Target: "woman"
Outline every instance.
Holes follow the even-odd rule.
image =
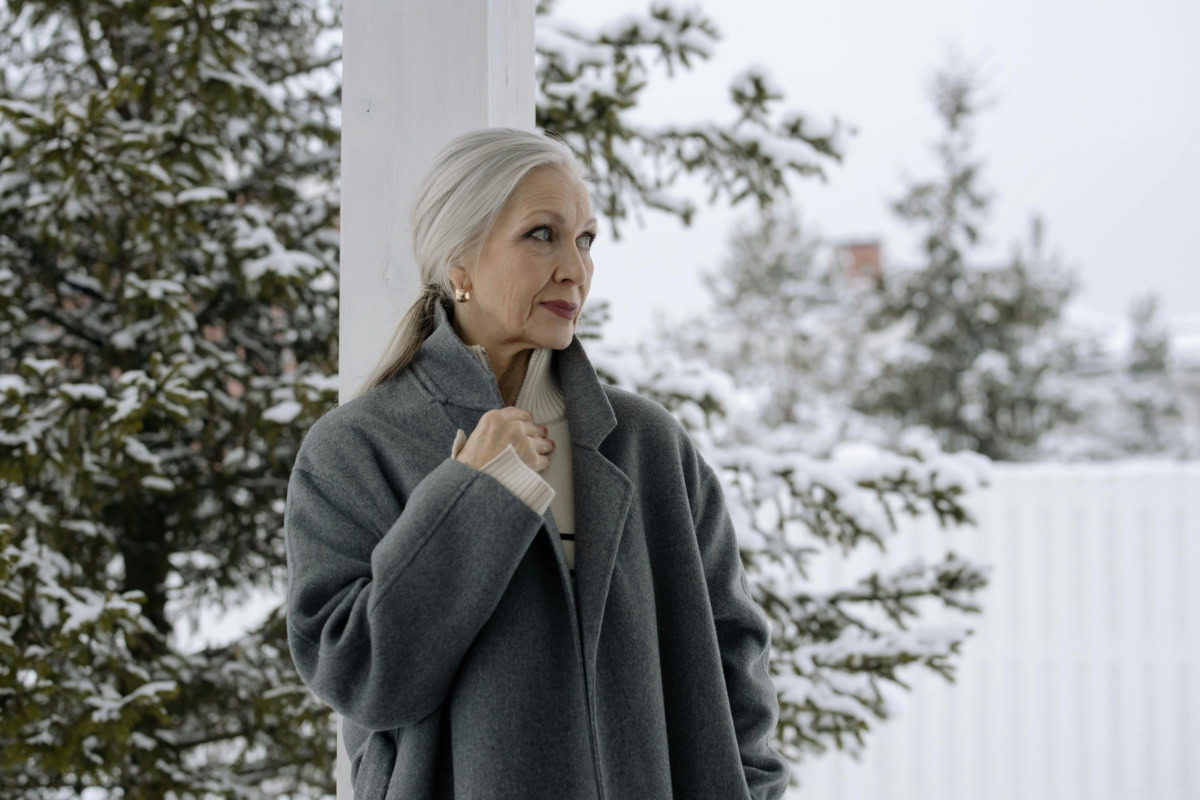
[[[574,330],[592,281],[595,226],[579,162],[563,142],[522,130],[493,127],[459,136],[440,154],[419,190],[412,216],[414,251],[426,292],[408,313],[362,392],[315,422],[300,447],[288,487],[285,530],[289,576],[287,619],[290,652],[306,685],[341,715],[356,800],[467,798],[602,800],[779,798],[788,783],[788,765],[769,743],[779,712],[767,665],[771,626],[751,597],[718,480],[677,421],[655,401],[600,383]]]

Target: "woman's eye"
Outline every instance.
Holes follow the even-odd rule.
[[[590,249],[595,240],[596,234],[588,232],[581,235],[588,237],[588,242],[587,249]],[[534,235],[541,231],[551,232],[549,226],[540,226],[531,231],[531,235]],[[538,239],[541,241],[549,241],[549,239]]]

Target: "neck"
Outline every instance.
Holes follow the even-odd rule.
[[[529,363],[533,350],[528,347],[511,356],[505,364],[501,364],[492,353],[490,349],[485,346],[493,365],[493,371],[496,376],[502,398],[506,406],[515,405],[520,389],[526,375]]]
[[[523,347],[505,347],[478,340],[462,328],[456,316],[452,321],[452,325],[461,340],[469,346],[478,344],[482,346],[487,354],[503,400],[506,406],[514,405],[527,371],[533,348]]]

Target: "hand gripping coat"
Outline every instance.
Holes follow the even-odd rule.
[[[458,337],[439,302],[435,329],[407,370],[321,416],[303,439],[289,483],[285,511],[288,642],[298,672],[312,692],[341,715],[356,800],[660,800],[774,800],[787,788],[788,765],[769,742],[778,718],[778,700],[767,669],[771,627],[750,592],[719,481],[681,426],[660,404],[600,382],[577,336],[552,361],[565,395],[572,450],[577,537],[574,589],[551,512],[539,515],[492,476],[448,456],[457,428],[472,432],[484,411],[503,406],[496,379]]]

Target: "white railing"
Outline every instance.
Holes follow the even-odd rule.
[[[830,560],[812,574],[819,587],[844,584],[871,567],[897,565],[918,556],[937,560],[947,549],[994,567],[988,588],[980,595],[983,615],[961,615],[930,606],[920,622],[964,621],[977,632],[965,642],[953,685],[923,667],[899,675],[914,689],[897,691],[898,713],[888,721],[875,723],[860,763],[835,750],[795,767],[803,786],[787,798],[847,800],[1197,800],[1200,789],[1200,463],[1138,462],[1098,466],[994,465],[993,484],[966,501],[979,526],[940,530],[935,519],[906,520],[884,554],[857,554],[849,561]]]

